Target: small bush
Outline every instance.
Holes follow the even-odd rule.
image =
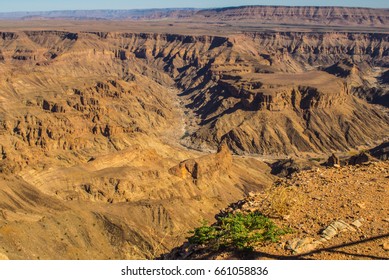
[[[277,242],[280,236],[289,232],[289,229],[280,229],[268,218],[257,212],[253,213],[245,214],[240,213],[234,214],[230,214],[225,217],[221,217],[215,225],[209,226],[208,227],[204,221],[202,226],[189,233],[194,234],[187,240],[193,244],[203,244],[210,245],[217,249],[220,247],[232,247],[238,249],[245,249],[252,250],[254,246],[260,243],[271,242]]]
[[[188,241],[193,244],[205,244],[213,240],[217,239],[218,235],[218,233],[215,227],[211,226],[207,226],[208,222],[204,220],[201,224],[203,225],[190,232],[190,233],[194,235],[190,237],[189,236]]]
[[[275,188],[270,191],[269,190],[269,195],[268,199],[270,204],[270,206],[268,209],[269,213],[265,213],[271,215],[269,216],[280,217],[289,214],[290,208],[289,202],[290,198],[288,195],[288,190],[285,188]]]
[[[280,185],[278,186],[274,186],[266,191],[266,196],[261,203],[261,207],[260,211],[265,215],[269,217],[276,218],[282,218],[290,214],[296,208],[304,204],[305,198],[301,193],[300,189],[294,186],[286,186]]]

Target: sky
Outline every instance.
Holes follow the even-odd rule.
[[[250,5],[279,5],[302,6],[347,6],[362,7],[385,8],[389,8],[389,0],[332,0],[328,1],[320,0],[291,0],[287,1],[269,0],[220,0],[197,0],[193,1],[183,0],[169,0],[165,1],[159,0],[110,0],[106,1],[100,0],[0,0],[0,12],[27,11],[40,11],[63,10],[114,9],[136,9],[159,8],[178,8],[182,7],[205,8]]]

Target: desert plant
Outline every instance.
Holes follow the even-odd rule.
[[[261,207],[260,211],[265,215],[274,218],[283,218],[290,214],[296,208],[304,204],[305,200],[301,193],[300,189],[294,186],[286,186],[279,182],[279,183],[266,190],[266,194],[264,198],[261,203]]]
[[[252,250],[254,246],[260,243],[273,242],[277,242],[280,236],[289,232],[289,229],[280,229],[267,217],[258,212],[253,212],[246,214],[238,213],[234,214],[230,214],[224,217],[219,217],[216,224],[208,226],[203,221],[203,225],[190,232],[193,235],[187,239],[191,244],[205,244],[217,249],[220,247],[230,247],[238,249],[245,249]]]
[[[288,192],[288,188],[281,187],[277,187],[272,189],[268,192],[268,200],[270,204],[268,209],[269,213],[267,213],[271,216],[278,217],[282,217],[289,214],[291,205],[290,204],[290,197]]]
[[[188,232],[194,235],[188,238],[188,241],[193,244],[205,244],[209,242],[218,238],[218,233],[215,227],[211,226],[208,226],[208,221],[204,220],[202,222],[202,226],[199,227],[194,229],[195,230]]]

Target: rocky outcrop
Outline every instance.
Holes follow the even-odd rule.
[[[353,156],[348,159],[348,164],[351,165],[356,165],[366,163],[372,160],[373,158],[366,152],[362,152],[358,154]]]
[[[389,142],[385,142],[370,150],[369,151],[370,155],[381,160],[389,160]]]
[[[315,166],[317,166],[317,164],[313,162],[305,160],[300,160],[292,158],[289,159],[281,160],[275,162],[275,163],[271,164],[271,174],[276,175],[280,177],[289,177],[294,173],[312,169]]]
[[[354,64],[349,60],[347,60],[340,62],[336,63],[333,65],[324,69],[324,71],[325,71],[336,76],[344,78],[348,77],[353,73],[354,73],[358,70]]]
[[[338,157],[334,154],[332,154],[323,165],[325,166],[332,167],[340,167],[340,161],[339,157]]]
[[[231,167],[232,163],[232,158],[230,150],[226,144],[222,144],[219,148],[217,154],[208,155],[195,159],[191,159],[183,161],[178,166],[172,167],[169,171],[171,174],[179,177],[183,179],[190,179],[197,183],[201,180],[214,177],[216,175],[227,173]]]
[[[298,238],[288,241],[287,249],[291,250],[294,254],[300,254],[313,252],[321,246],[335,237],[339,234],[349,231],[352,232],[356,232],[362,225],[363,219],[359,219],[361,220],[357,220],[350,224],[347,223],[342,220],[334,221],[327,227],[322,231],[321,238],[318,240],[308,237],[302,238]]]

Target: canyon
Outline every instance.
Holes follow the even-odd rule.
[[[200,225],[202,219],[211,220],[220,210],[250,193],[263,191],[275,182],[271,164],[280,159],[298,158],[313,166],[333,153],[344,156],[373,148],[388,140],[389,135],[388,94],[389,52],[388,11],[383,9],[336,9],[256,8],[245,7],[240,9],[188,10],[167,14],[173,22],[162,20],[152,12],[152,20],[161,20],[161,25],[153,32],[155,22],[138,20],[128,27],[126,21],[100,23],[91,27],[89,21],[72,21],[68,27],[55,28],[63,20],[21,21],[13,27],[12,20],[0,21],[0,106],[0,257],[12,259],[153,259],[184,242],[189,230]],[[332,26],[345,25],[343,30],[314,31],[328,19],[328,14],[332,15]],[[217,23],[210,26],[210,34],[201,30],[209,27],[197,18],[210,18]],[[299,27],[293,26],[296,17],[303,21]],[[272,30],[262,30],[270,22],[275,25]],[[281,30],[284,24],[295,30]],[[370,22],[359,20],[367,14]],[[240,27],[243,16],[247,25]],[[252,23],[258,24],[258,30],[253,30]],[[259,15],[264,22],[256,22]]]

